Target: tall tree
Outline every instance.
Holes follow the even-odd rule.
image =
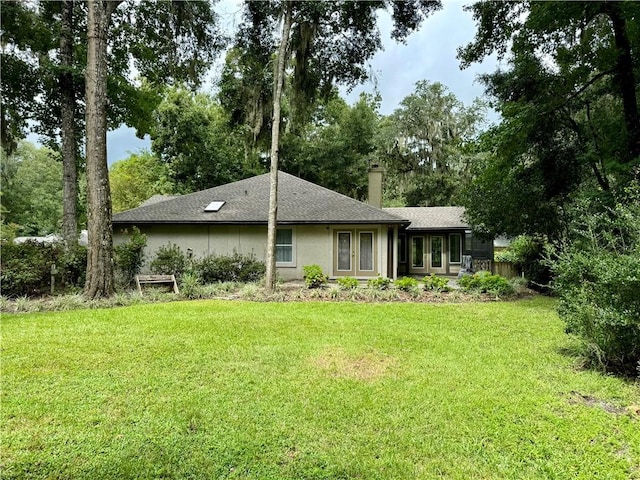
[[[247,158],[244,151],[242,133],[230,127],[227,114],[215,99],[204,93],[194,93],[182,87],[173,87],[165,90],[162,101],[156,109],[152,117],[153,123],[151,130],[152,150],[167,168],[178,193],[189,193],[238,180],[264,171],[252,157]]]
[[[410,206],[427,205],[450,205],[456,201],[474,157],[473,146],[484,120],[486,108],[483,102],[475,100],[471,106],[466,106],[442,84],[418,81],[413,92],[402,100],[398,109],[384,120],[379,142],[379,155],[388,172],[387,197],[395,198]]]
[[[174,184],[170,177],[169,167],[156,156],[148,151],[141,151],[113,164],[110,169],[109,175],[112,194],[112,201],[114,213],[138,207],[144,201],[157,194],[164,195],[172,194],[176,191]]]
[[[18,143],[17,147],[10,156],[0,152],[0,174],[3,226],[7,224],[17,225],[16,231],[17,235],[39,236],[54,233],[58,230],[62,214],[62,186],[60,180],[62,176],[62,169],[58,153],[46,147],[37,148],[28,141],[23,140]]]
[[[381,46],[379,32],[376,26],[376,14],[379,9],[391,8],[395,26],[391,36],[400,41],[417,27],[426,16],[441,6],[438,0],[418,0],[414,1],[369,2],[321,1],[305,2],[301,1],[245,2],[245,20],[237,38],[237,44],[250,56],[255,57],[255,52],[273,52],[277,49],[283,53],[275,56],[278,66],[274,71],[273,108],[279,114],[272,117],[271,156],[272,173],[271,184],[274,191],[277,187],[277,159],[279,146],[280,130],[279,105],[282,89],[277,86],[281,80],[278,74],[280,61],[284,61],[283,70],[292,62],[293,68],[291,96],[292,100],[289,128],[297,128],[308,119],[311,106],[320,95],[329,94],[336,83],[353,85],[367,78],[365,64]],[[277,192],[273,191],[270,196],[269,222],[267,240],[267,257],[270,263],[275,257],[275,232],[277,221]],[[271,267],[267,264],[266,290],[272,290],[275,285],[275,266]],[[290,26],[285,31],[286,21],[282,22],[283,30],[276,33],[277,18],[287,19],[290,14],[291,18]]]
[[[3,147],[11,144],[11,138],[22,135],[26,121],[31,118],[37,122],[39,132],[56,142],[61,137],[65,172],[65,212],[64,233],[69,243],[75,242],[74,225],[77,181],[74,177],[78,162],[76,152],[80,150],[77,140],[82,138],[84,108],[86,104],[84,80],[81,73],[85,71],[88,3],[69,0],[63,2],[44,0],[37,2],[3,2],[2,28],[10,33],[13,56],[3,57],[3,87],[5,82],[5,72],[11,71],[12,85],[17,86],[10,102],[6,102],[3,88],[3,123]],[[109,100],[106,123],[111,129],[125,123],[136,128],[139,136],[149,132],[152,111],[160,100],[158,92],[164,85],[183,80],[195,88],[224,44],[224,38],[219,33],[211,1],[149,1],[119,0],[103,7],[109,11],[107,93]],[[134,79],[133,68],[139,77]],[[70,120],[75,109],[75,120]]]
[[[270,188],[268,214],[268,226],[266,268],[266,283],[267,291],[271,291],[275,288],[276,274],[276,254],[275,250],[278,200],[278,170],[281,110],[280,106],[285,75],[286,57],[289,45],[290,33],[292,24],[293,6],[292,2],[286,2],[284,8],[282,33],[277,55],[274,77],[273,100],[273,110],[271,144],[270,159]]]
[[[114,289],[113,250],[110,186],[108,179],[106,135],[107,131],[107,38],[111,15],[120,3],[116,1],[89,0],[88,6],[87,29],[86,112],[86,164],[87,186],[88,240],[88,257],[85,293],[88,298],[95,298],[112,295]]]
[[[73,52],[74,48],[74,0],[62,0],[61,5],[60,38],[59,43],[60,71],[58,80],[60,96],[60,124],[63,165],[63,201],[64,209],[62,227],[63,238],[67,247],[73,247],[77,242],[78,237],[77,192],[78,181],[77,176],[77,161],[76,156],[77,148],[76,129],[74,124],[76,115],[76,88],[74,82],[73,68],[74,58]]]
[[[494,52],[503,57],[509,54],[509,68],[482,77],[488,91],[494,97],[504,121],[485,138],[490,153],[477,173],[467,200],[467,213],[475,224],[483,225],[493,233],[538,233],[556,238],[566,231],[567,219],[566,214],[575,196],[585,192],[610,199],[634,177],[640,176],[640,117],[637,106],[640,41],[640,33],[636,27],[640,6],[637,2],[479,2],[470,7],[479,26],[474,41],[458,51],[464,67]]]
[[[171,83],[182,78],[196,85],[221,44],[215,36],[215,17],[208,2],[175,2],[167,0],[160,2],[126,2],[124,8],[118,9],[121,1],[90,1],[88,8],[88,41],[86,86],[88,228],[90,241],[85,292],[90,298],[112,294],[113,288],[111,205],[106,159],[107,95],[113,100],[110,104],[111,120],[118,124],[124,121],[141,129],[149,127],[148,121],[143,114],[148,106],[148,90],[142,89],[143,96],[136,95],[139,90],[128,79],[131,62],[152,85]],[[108,39],[112,41],[110,63],[107,58]],[[120,75],[107,77],[108,69]],[[122,97],[130,100],[122,103],[115,100]],[[109,35],[112,20],[115,27]]]

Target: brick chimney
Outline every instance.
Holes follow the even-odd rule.
[[[382,208],[382,202],[383,194],[382,190],[383,186],[383,177],[384,169],[376,163],[371,163],[368,173],[368,204],[378,208]]]

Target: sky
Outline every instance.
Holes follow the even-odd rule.
[[[464,5],[470,3],[457,0],[443,0],[443,8],[433,14],[422,24],[420,29],[409,36],[405,44],[395,42],[390,37],[392,23],[388,14],[382,13],[379,23],[384,49],[376,54],[370,62],[370,68],[373,80],[348,92],[342,88],[342,93],[349,103],[355,103],[361,91],[374,93],[376,83],[382,98],[380,114],[391,114],[398,106],[402,99],[413,92],[416,82],[423,80],[442,83],[466,105],[470,105],[473,99],[483,95],[483,87],[477,80],[478,74],[494,72],[498,65],[497,60],[491,58],[462,70],[456,57],[458,47],[465,45],[475,37],[475,26],[471,14],[463,10]],[[108,161],[109,165],[145,148],[150,148],[150,139],[137,139],[134,129],[124,126],[108,133],[107,138]],[[216,6],[222,22],[231,30],[241,21],[241,9],[238,0],[223,0]],[[205,89],[213,93],[217,70],[215,68]]]

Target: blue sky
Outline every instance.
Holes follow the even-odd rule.
[[[483,96],[483,87],[476,79],[478,74],[493,72],[497,67],[497,62],[492,58],[461,71],[456,56],[456,49],[472,40],[475,33],[475,26],[470,13],[463,10],[463,6],[469,2],[450,0],[444,0],[442,9],[431,16],[423,23],[419,31],[412,33],[405,44],[397,43],[390,38],[391,20],[386,13],[382,14],[379,23],[385,49],[377,53],[370,63],[370,67],[382,99],[381,114],[390,114],[396,109],[401,100],[412,92],[417,81],[424,80],[441,83],[450,89],[464,104],[469,105],[474,98]],[[109,133],[107,138],[108,160],[109,164],[127,158],[129,154],[150,146],[149,140],[136,139],[134,130],[124,126]],[[235,0],[223,0],[217,7],[223,23],[232,29],[241,19],[239,2]],[[350,104],[356,100],[362,91],[374,92],[374,82],[370,81],[349,93],[343,92]],[[216,74],[214,69],[209,85],[215,82]],[[208,89],[213,92],[213,85]]]

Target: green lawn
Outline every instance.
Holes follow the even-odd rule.
[[[626,408],[640,403],[640,386],[578,368],[568,352],[575,346],[565,334],[550,299],[538,298],[504,303],[425,304],[279,303],[204,301],[43,314],[2,316],[1,478],[87,478],[390,479],[443,478],[472,479],[553,478],[640,479],[640,418]]]

